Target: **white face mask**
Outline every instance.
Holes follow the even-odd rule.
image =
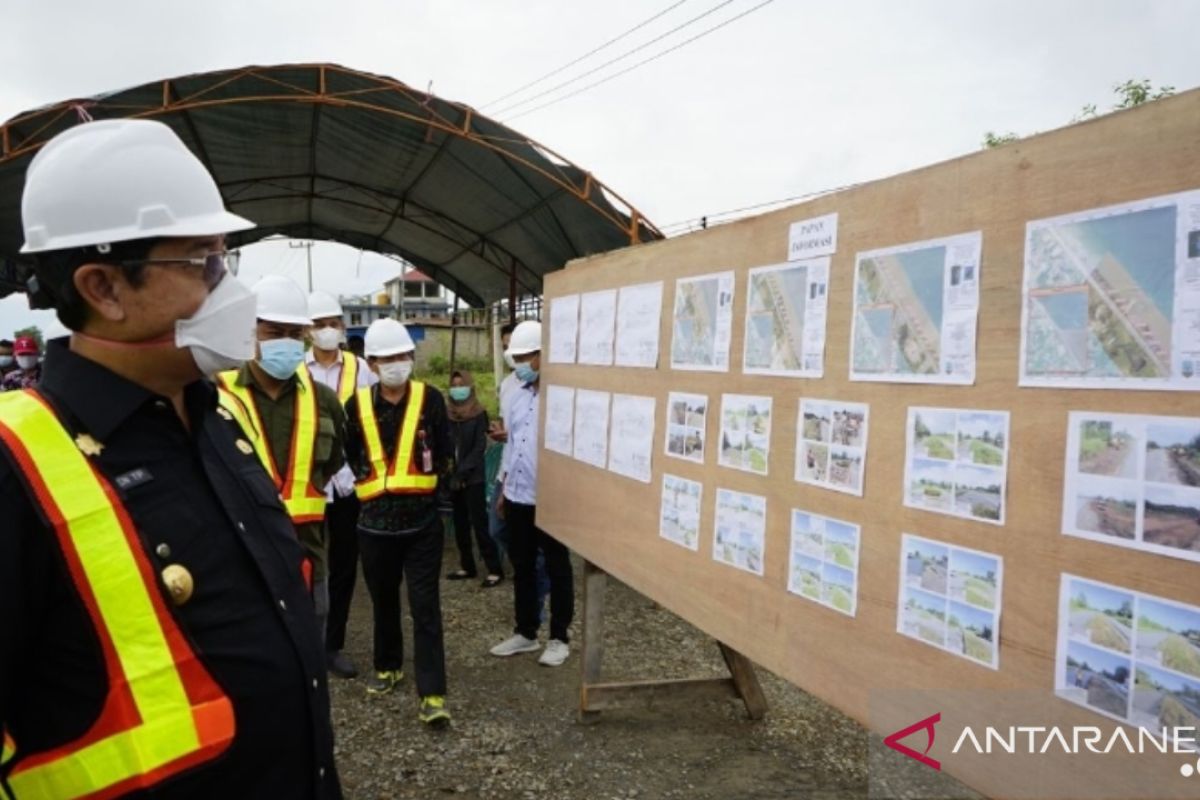
[[[34,355],[20,355],[16,357],[16,362],[19,367],[24,370],[29,370],[36,366],[39,362],[38,356]]]
[[[176,347],[189,349],[198,368],[204,375],[211,376],[221,371],[234,368],[255,357],[257,306],[256,296],[243,284],[230,274],[226,274],[192,317],[176,322]]]
[[[331,351],[338,349],[342,339],[342,333],[339,329],[330,327],[314,328],[311,335],[315,347],[322,350]]]
[[[381,382],[386,386],[393,388],[401,386],[408,380],[412,372],[413,361],[404,361],[390,362],[379,365],[379,374]]]
[[[14,357],[11,355],[0,355],[0,368],[10,367],[14,362]]]

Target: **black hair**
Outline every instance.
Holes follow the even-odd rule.
[[[14,347],[14,342],[7,339],[0,339],[0,347],[6,347],[10,349]]]
[[[89,316],[89,306],[75,287],[73,277],[77,269],[86,264],[93,263],[109,264],[121,267],[129,283],[135,288],[139,288],[144,280],[145,263],[125,264],[121,262],[143,262],[161,238],[147,238],[111,244],[109,252],[102,252],[93,246],[38,253],[34,255],[34,273],[37,284],[31,288],[31,306],[36,307],[53,307],[61,324],[73,331],[81,331]]]
[[[501,337],[512,334],[516,326],[516,322],[510,322],[503,325],[500,329],[500,333]]]

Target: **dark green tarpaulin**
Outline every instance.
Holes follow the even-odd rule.
[[[542,276],[574,258],[661,238],[657,229],[590,175],[517,132],[480,115],[467,106],[423,93],[392,79],[329,65],[254,67],[168,79],[93,98],[63,102],[19,115],[0,128],[0,259],[11,285],[21,242],[20,199],[26,168],[39,147],[57,132],[90,118],[143,117],[168,123],[214,173],[229,209],[258,223],[260,228],[230,238],[232,247],[273,235],[338,241],[354,247],[399,255],[475,306],[511,296],[541,293]]]

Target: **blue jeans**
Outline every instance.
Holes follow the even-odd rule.
[[[498,481],[492,485],[488,500],[488,515],[489,531],[497,546],[501,559],[509,553],[509,532],[507,523],[497,515],[495,501],[500,485]],[[536,565],[536,582],[537,600],[539,611],[539,623],[545,622],[545,601],[550,592],[550,580],[546,570],[544,554],[539,550]]]

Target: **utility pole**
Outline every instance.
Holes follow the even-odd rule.
[[[311,252],[314,242],[310,240],[298,242],[293,241],[289,242],[289,247],[294,249],[297,248],[304,248],[306,251],[307,265],[307,282],[308,292],[311,294],[313,290]]]

